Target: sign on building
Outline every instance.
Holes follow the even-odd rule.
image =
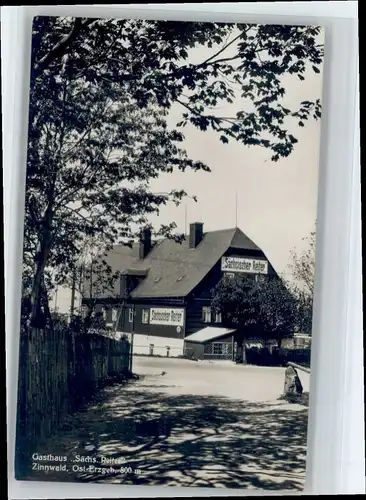
[[[184,323],[184,309],[152,308],[150,310],[150,324],[172,326],[178,326],[182,327]]]
[[[222,257],[221,266],[221,270],[224,272],[228,272],[232,273],[234,272],[262,274],[268,274],[268,261],[261,259],[257,259],[237,257]]]

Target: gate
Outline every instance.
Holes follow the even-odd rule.
[[[229,360],[233,360],[233,342],[213,342],[211,343],[206,343],[204,346],[204,359],[216,359]]]

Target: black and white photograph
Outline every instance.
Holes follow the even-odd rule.
[[[322,101],[325,28],[315,25],[281,25],[127,19],[35,16],[32,27],[21,306],[15,471],[17,480],[132,485],[302,491],[305,480],[310,380]]]

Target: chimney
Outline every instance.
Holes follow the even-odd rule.
[[[139,259],[143,259],[147,256],[150,251],[152,247],[151,234],[151,229],[149,228],[144,228],[141,233],[141,235],[139,245]]]
[[[190,225],[189,244],[189,248],[193,249],[197,247],[202,240],[203,236],[203,223],[196,222],[191,224]]]

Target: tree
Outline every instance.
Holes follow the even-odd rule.
[[[146,113],[127,103],[122,89],[100,92],[100,87],[86,86],[78,82],[74,85],[65,79],[65,89],[57,108],[53,99],[51,109],[40,99],[39,107],[44,106],[43,131],[40,138],[34,136],[29,153],[26,201],[26,228],[31,237],[26,239],[25,264],[35,262],[33,285],[31,293],[33,319],[37,316],[42,278],[47,269],[53,269],[55,282],[61,284],[71,275],[88,238],[103,241],[105,252],[117,241],[131,242],[134,234],[133,228],[148,224],[148,215],[158,212],[159,207],[171,201],[178,203],[186,192],[176,190],[169,193],[155,194],[149,191],[148,181],[161,173],[184,168],[205,169],[205,165],[191,161],[178,145],[181,140],[179,135],[166,129],[163,112],[151,107]],[[161,227],[157,234],[166,234],[175,228],[174,224]]]
[[[256,298],[255,289],[253,281],[246,277],[238,276],[231,278],[224,276],[212,291],[213,300],[211,304],[214,311],[221,313],[222,321],[223,325],[236,330],[234,335],[237,346],[237,359],[246,363],[244,339],[253,336],[257,333],[257,312],[258,304]]]
[[[264,334],[268,338],[275,339],[280,348],[283,338],[293,334],[296,328],[299,314],[299,303],[296,297],[282,279],[276,278],[270,278],[259,282],[256,287],[256,299],[258,302],[258,323],[262,329]]]
[[[293,293],[297,300],[298,304],[297,323],[297,331],[311,335],[312,331],[313,304],[313,297],[297,287],[293,287]]]
[[[312,297],[314,292],[315,272],[315,246],[316,234],[314,230],[308,237],[303,239],[308,243],[307,249],[300,253],[293,251],[291,252],[292,261],[289,267],[298,286],[302,288],[304,294],[309,297]]]
[[[315,275],[315,252],[316,232],[312,231],[308,237],[303,239],[308,243],[307,249],[300,253],[294,251],[291,253],[292,261],[289,267],[295,280],[291,286],[293,294],[296,296],[299,305],[298,312],[298,318],[297,322],[299,331],[306,333],[311,334],[312,328],[313,302]]]
[[[253,337],[264,339],[276,339],[280,348],[283,337],[293,333],[296,325],[298,305],[296,298],[286,286],[283,281],[278,278],[266,277],[257,281],[247,277],[238,275],[237,277],[229,278],[224,276],[213,291],[212,307],[222,314],[223,324],[237,330],[236,337],[237,343],[242,345],[245,339]]]
[[[101,297],[105,297],[106,293],[113,302],[113,306],[118,308],[121,304],[120,285],[120,270],[115,270],[105,261],[101,255],[103,249],[94,244],[84,253],[83,257],[75,267],[73,273],[66,279],[66,283],[71,290],[78,293],[83,302],[83,313],[79,323],[82,330],[87,330],[90,328],[99,328],[104,326],[96,314],[96,307]],[[107,310],[111,307],[109,302],[104,306]],[[71,318],[77,316],[71,311]]]
[[[30,323],[34,323],[41,309],[42,284],[46,275],[52,276],[55,283],[64,284],[74,271],[86,240],[93,236],[104,242],[104,252],[120,241],[129,245],[152,215],[169,202],[180,203],[186,193],[178,188],[168,193],[153,194],[149,182],[163,173],[189,169],[209,171],[209,167],[188,157],[183,147],[183,129],[189,124],[202,130],[213,129],[224,144],[233,139],[247,146],[257,145],[269,149],[273,162],[291,153],[297,140],[288,130],[293,119],[302,127],[308,118],[320,118],[320,102],[303,101],[297,110],[286,109],[280,101],[286,92],[281,77],[289,73],[303,80],[307,64],[318,74],[324,49],[317,41],[320,27],[233,25],[229,24],[71,18],[37,17],[34,21],[33,31],[24,245],[24,267],[32,282],[28,295],[31,304]],[[214,109],[222,103],[232,103],[238,92],[252,104],[228,117],[219,116]],[[189,63],[189,50],[199,46],[212,48],[212,55],[196,64]],[[167,116],[174,103],[182,107],[182,119],[173,130],[167,127]],[[173,223],[157,229],[157,235],[180,238]]]

